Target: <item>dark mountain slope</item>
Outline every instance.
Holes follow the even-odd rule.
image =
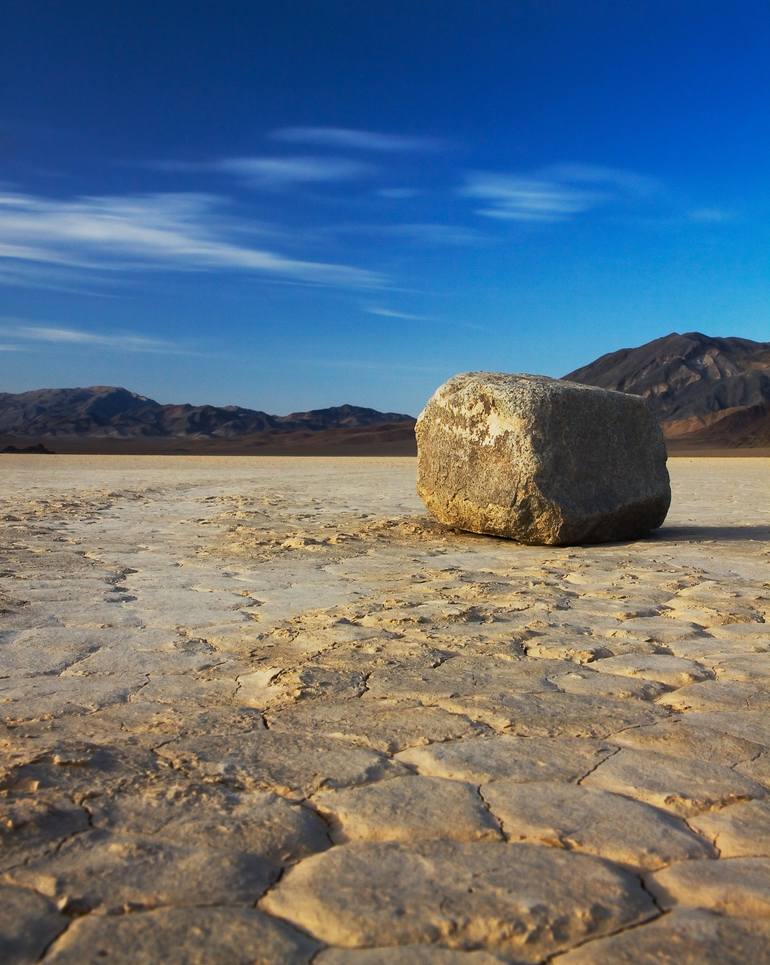
[[[322,430],[332,428],[356,428],[386,424],[407,423],[413,424],[415,420],[410,416],[391,412],[385,413],[373,409],[344,404],[336,407],[293,413],[278,419],[283,424],[300,424],[311,430]]]
[[[684,334],[674,333],[636,348],[624,349],[603,356],[591,363],[568,374],[567,379],[643,396],[647,398],[660,419],[667,437],[723,445],[766,445],[769,431],[768,412],[770,405],[770,344],[737,338],[715,338],[695,332]]]
[[[25,437],[158,438],[236,439],[261,433],[317,432],[332,429],[358,429],[389,424],[410,427],[415,422],[410,416],[348,405],[283,416],[279,416],[235,406],[218,407],[209,405],[162,405],[151,399],[117,387],[96,386],[71,389],[42,389],[16,394],[0,393],[0,435]]]

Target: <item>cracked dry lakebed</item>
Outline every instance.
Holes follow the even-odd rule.
[[[673,506],[665,526],[646,541],[588,547],[534,547],[447,530],[429,520],[416,496],[414,459],[378,459],[14,456],[0,456],[0,684],[1,728],[0,960],[4,963],[362,963],[758,963],[770,960],[770,459],[671,459]]]

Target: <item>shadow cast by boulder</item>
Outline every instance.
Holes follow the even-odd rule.
[[[745,525],[703,526],[699,525],[681,526],[664,526],[649,535],[653,539],[679,542],[730,541],[770,541],[770,526],[764,525]]]
[[[544,550],[589,548],[598,549],[604,546],[610,549],[647,542],[673,542],[684,543],[762,541],[770,543],[770,525],[665,525],[633,540],[623,540],[601,543],[567,544],[563,546],[540,544],[524,544],[512,539],[491,534],[482,534],[447,526],[425,515],[389,521],[382,527],[385,532],[399,533],[400,527],[406,527],[410,538],[424,541],[434,539],[451,539],[458,545],[472,546],[492,542],[500,546],[508,545],[515,549],[525,546],[531,549],[539,548]]]

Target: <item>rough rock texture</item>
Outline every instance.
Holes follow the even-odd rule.
[[[770,804],[766,801],[748,801],[719,810],[706,812],[692,817],[689,821],[691,827],[703,835],[713,840],[721,856],[726,858],[743,857],[770,857]]]
[[[683,821],[661,810],[622,796],[571,784],[539,783],[523,784],[501,779],[482,786],[481,792],[491,811],[499,817],[504,832],[510,840],[539,841],[593,854],[636,868],[657,869],[679,860],[715,857],[717,852],[690,830]]]
[[[286,924],[250,908],[196,908],[166,908],[122,915],[95,915],[76,919],[45,960],[60,965],[98,965],[106,961],[119,965],[208,965],[215,962],[231,965],[280,965],[310,962],[319,944]]]
[[[313,961],[319,965],[499,965],[501,958],[482,951],[457,951],[432,945],[398,946],[361,949],[348,949],[330,948],[320,953]]]
[[[482,783],[504,778],[525,783],[537,781],[577,781],[617,750],[613,745],[595,740],[568,738],[545,738],[535,739],[502,734],[473,740],[445,741],[422,748],[412,748],[397,755],[397,759],[415,767],[423,774],[448,778],[459,781]]]
[[[648,876],[647,887],[661,908],[667,909],[680,905],[686,907],[707,909],[718,913],[739,917],[769,919],[770,915],[770,858],[733,858],[728,860],[703,862],[698,864],[690,862],[678,863]]]
[[[588,943],[578,949],[556,957],[553,961],[559,965],[677,965],[745,965],[767,961],[770,944],[770,921],[730,918],[701,911],[677,910],[640,929],[632,929],[613,936]]]
[[[638,347],[611,352],[564,377],[574,381],[632,393],[648,399],[669,438],[679,438],[702,445],[733,446],[767,446],[770,441],[770,344],[738,338],[711,337],[698,332],[672,333]]]
[[[226,835],[222,834],[222,848],[208,849],[186,845],[184,840],[94,831],[68,839],[54,856],[7,871],[6,880],[52,898],[71,911],[78,913],[97,909],[101,912],[114,913],[130,908],[148,908],[166,904],[227,903],[251,903],[261,896],[279,875],[279,865],[257,854],[240,851],[230,845]]]
[[[0,960],[7,965],[20,965],[37,961],[50,943],[67,927],[68,919],[57,911],[55,904],[42,896],[24,889],[0,885]]]
[[[418,464],[418,493],[431,513],[443,524],[473,532],[509,537],[526,544],[566,545],[638,538],[663,524],[671,499],[664,438],[652,412],[641,398],[538,376],[480,372],[455,376],[436,390],[417,420]]]
[[[498,822],[490,815],[476,788],[469,784],[454,780],[408,775],[364,787],[321,792],[313,797],[313,804],[329,823],[333,841],[340,842],[359,840],[380,841],[416,841],[440,838],[466,841],[501,838]]]
[[[763,786],[728,767],[696,759],[686,760],[654,751],[624,748],[603,763],[584,780],[586,785],[637,798],[659,807],[681,815],[693,814],[742,801],[765,797],[767,792]]]
[[[12,965],[114,962],[145,964],[316,962],[320,965],[518,965],[569,952],[576,961],[753,965],[767,959],[770,715],[763,699],[770,674],[770,504],[767,460],[672,460],[675,511],[655,538],[636,543],[568,548],[531,546],[452,531],[426,518],[414,490],[414,460],[131,459],[8,455],[0,469],[0,962]]]
[[[263,909],[288,920],[322,941],[352,947],[435,942],[455,949],[483,949],[516,961],[537,963],[546,956],[578,942],[654,916],[656,908],[636,877],[588,855],[570,855],[556,849],[494,842],[460,843],[441,842],[418,845],[384,844],[353,844],[312,857],[288,873],[260,904]]]

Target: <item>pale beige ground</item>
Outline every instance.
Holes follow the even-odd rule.
[[[0,699],[3,718],[0,877],[0,961],[10,962],[147,962],[488,963],[496,961],[738,963],[770,960],[770,459],[672,459],[674,501],[667,525],[650,541],[586,548],[539,548],[445,531],[427,521],[414,493],[414,460],[0,456]]]

